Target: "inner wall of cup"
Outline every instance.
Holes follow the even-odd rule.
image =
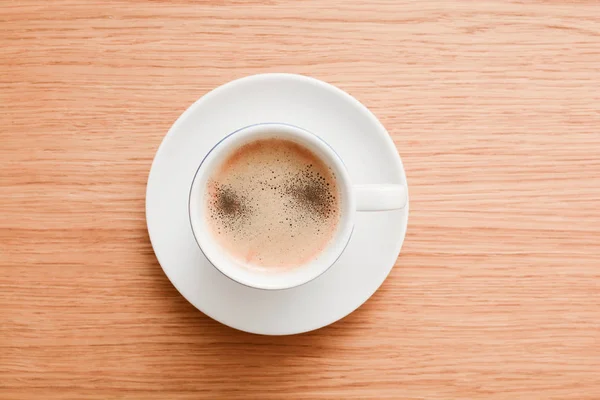
[[[263,125],[247,128],[232,134],[217,145],[205,159],[199,169],[194,181],[190,198],[190,216],[195,236],[201,249],[210,261],[222,272],[231,278],[246,285],[263,288],[278,288],[293,287],[313,279],[327,269],[339,256],[347,244],[352,230],[354,213],[351,188],[345,168],[333,150],[319,138],[311,133],[302,131],[297,128],[279,125]],[[340,219],[336,232],[326,249],[314,260],[302,266],[283,271],[271,272],[263,272],[255,269],[229,254],[219,245],[207,226],[205,211],[207,181],[229,155],[244,145],[257,140],[275,138],[293,141],[309,149],[331,168],[337,181],[340,198]]]

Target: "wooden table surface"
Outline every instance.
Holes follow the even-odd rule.
[[[252,0],[154,1],[3,1],[0,5],[0,399],[82,399],[364,399],[600,399],[600,5],[599,1],[379,1],[347,0],[264,1]],[[169,127],[189,104],[216,86],[245,75],[274,71],[307,74],[340,86],[369,107],[389,130],[403,159],[410,185],[411,205],[408,234],[396,267],[378,292],[361,309],[333,325],[311,333],[287,337],[264,337],[238,332],[214,322],[185,301],[165,277],[153,253],[146,230],[144,208],[145,185],[153,155]]]

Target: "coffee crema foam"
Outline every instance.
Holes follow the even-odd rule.
[[[209,180],[205,207],[209,227],[217,242],[231,255],[253,268],[265,270],[287,269],[300,266],[316,258],[327,246],[336,232],[340,217],[340,196],[334,173],[325,163],[306,147],[288,140],[272,138],[256,140],[237,149],[215,171]]]

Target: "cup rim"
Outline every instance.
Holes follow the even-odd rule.
[[[262,122],[242,127],[226,135],[220,140],[206,153],[195,172],[190,186],[188,198],[188,215],[193,237],[200,250],[214,268],[229,279],[245,286],[256,289],[265,290],[282,290],[294,288],[311,282],[323,274],[333,266],[341,256],[348,245],[354,229],[356,204],[349,174],[341,158],[329,144],[316,134],[301,127],[287,123],[277,122]],[[218,160],[211,160],[211,157],[215,157],[215,152],[222,143],[236,135],[244,133],[244,136],[239,136],[236,141],[228,145],[229,149],[235,149],[243,139],[253,135],[257,135],[277,128],[281,129],[288,136],[307,138],[327,155],[327,159],[321,154],[316,155],[330,165],[335,167],[336,179],[342,183],[344,202],[342,207],[338,231],[326,248],[337,248],[319,268],[313,268],[315,272],[304,279],[297,279],[289,284],[265,284],[256,279],[255,281],[235,275],[231,270],[245,268],[241,266],[225,267],[220,262],[215,260],[216,245],[203,247],[203,237],[211,236],[209,233],[200,235],[199,231],[203,229],[207,231],[202,220],[198,217],[199,207],[192,208],[194,195],[199,189],[204,194],[203,188],[197,189],[200,181],[200,172],[207,162],[218,163]],[[228,152],[225,147],[217,156]],[[202,201],[205,197],[201,196],[195,200]],[[306,267],[302,266],[293,270]]]

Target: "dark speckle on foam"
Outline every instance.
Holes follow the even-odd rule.
[[[237,224],[242,223],[251,214],[252,210],[246,197],[237,192],[229,185],[222,185],[213,181],[214,193],[212,197],[210,211],[211,209],[210,217],[219,221],[219,224],[226,230],[235,230]]]
[[[336,203],[336,196],[329,187],[329,183],[321,174],[311,172],[312,164],[306,170],[289,179],[286,183],[284,190],[284,194],[292,197],[294,201],[291,206],[301,209],[301,213],[299,216],[301,219],[307,214],[315,217],[326,218],[331,214]]]

